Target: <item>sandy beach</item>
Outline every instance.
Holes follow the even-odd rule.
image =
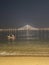
[[[0,65],[49,65],[49,57],[0,57]]]

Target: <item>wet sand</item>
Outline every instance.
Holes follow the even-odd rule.
[[[49,57],[0,57],[0,65],[49,65]]]

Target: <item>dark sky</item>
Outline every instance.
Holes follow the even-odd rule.
[[[0,28],[5,28],[12,27],[16,27],[23,26],[27,24],[37,27],[49,27],[49,0],[0,0]]]

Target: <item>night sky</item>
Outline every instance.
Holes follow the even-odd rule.
[[[15,28],[26,25],[27,24],[37,27],[49,27],[49,0],[0,0],[0,28]]]

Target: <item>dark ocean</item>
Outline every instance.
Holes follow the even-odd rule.
[[[24,37],[24,36],[19,35],[19,38],[17,38],[18,37],[18,33],[15,32],[16,33],[12,32],[12,34],[17,35],[15,40],[12,40],[12,39],[8,40],[7,36],[10,34],[9,32],[0,32],[0,56],[7,56],[10,55],[10,56],[49,56],[49,32],[47,31],[46,34],[44,32],[42,33],[40,32],[40,34],[38,34],[38,36],[36,36],[36,34],[33,36],[33,33],[32,36],[30,36],[30,32],[28,37],[27,36]],[[35,37],[33,38],[33,37]],[[32,33],[32,32],[31,33]],[[35,32],[34,32],[35,33]],[[45,34],[45,35],[44,35]],[[26,37],[27,37],[27,38]],[[29,38],[28,38],[29,37]],[[37,39],[36,39],[37,38]]]

